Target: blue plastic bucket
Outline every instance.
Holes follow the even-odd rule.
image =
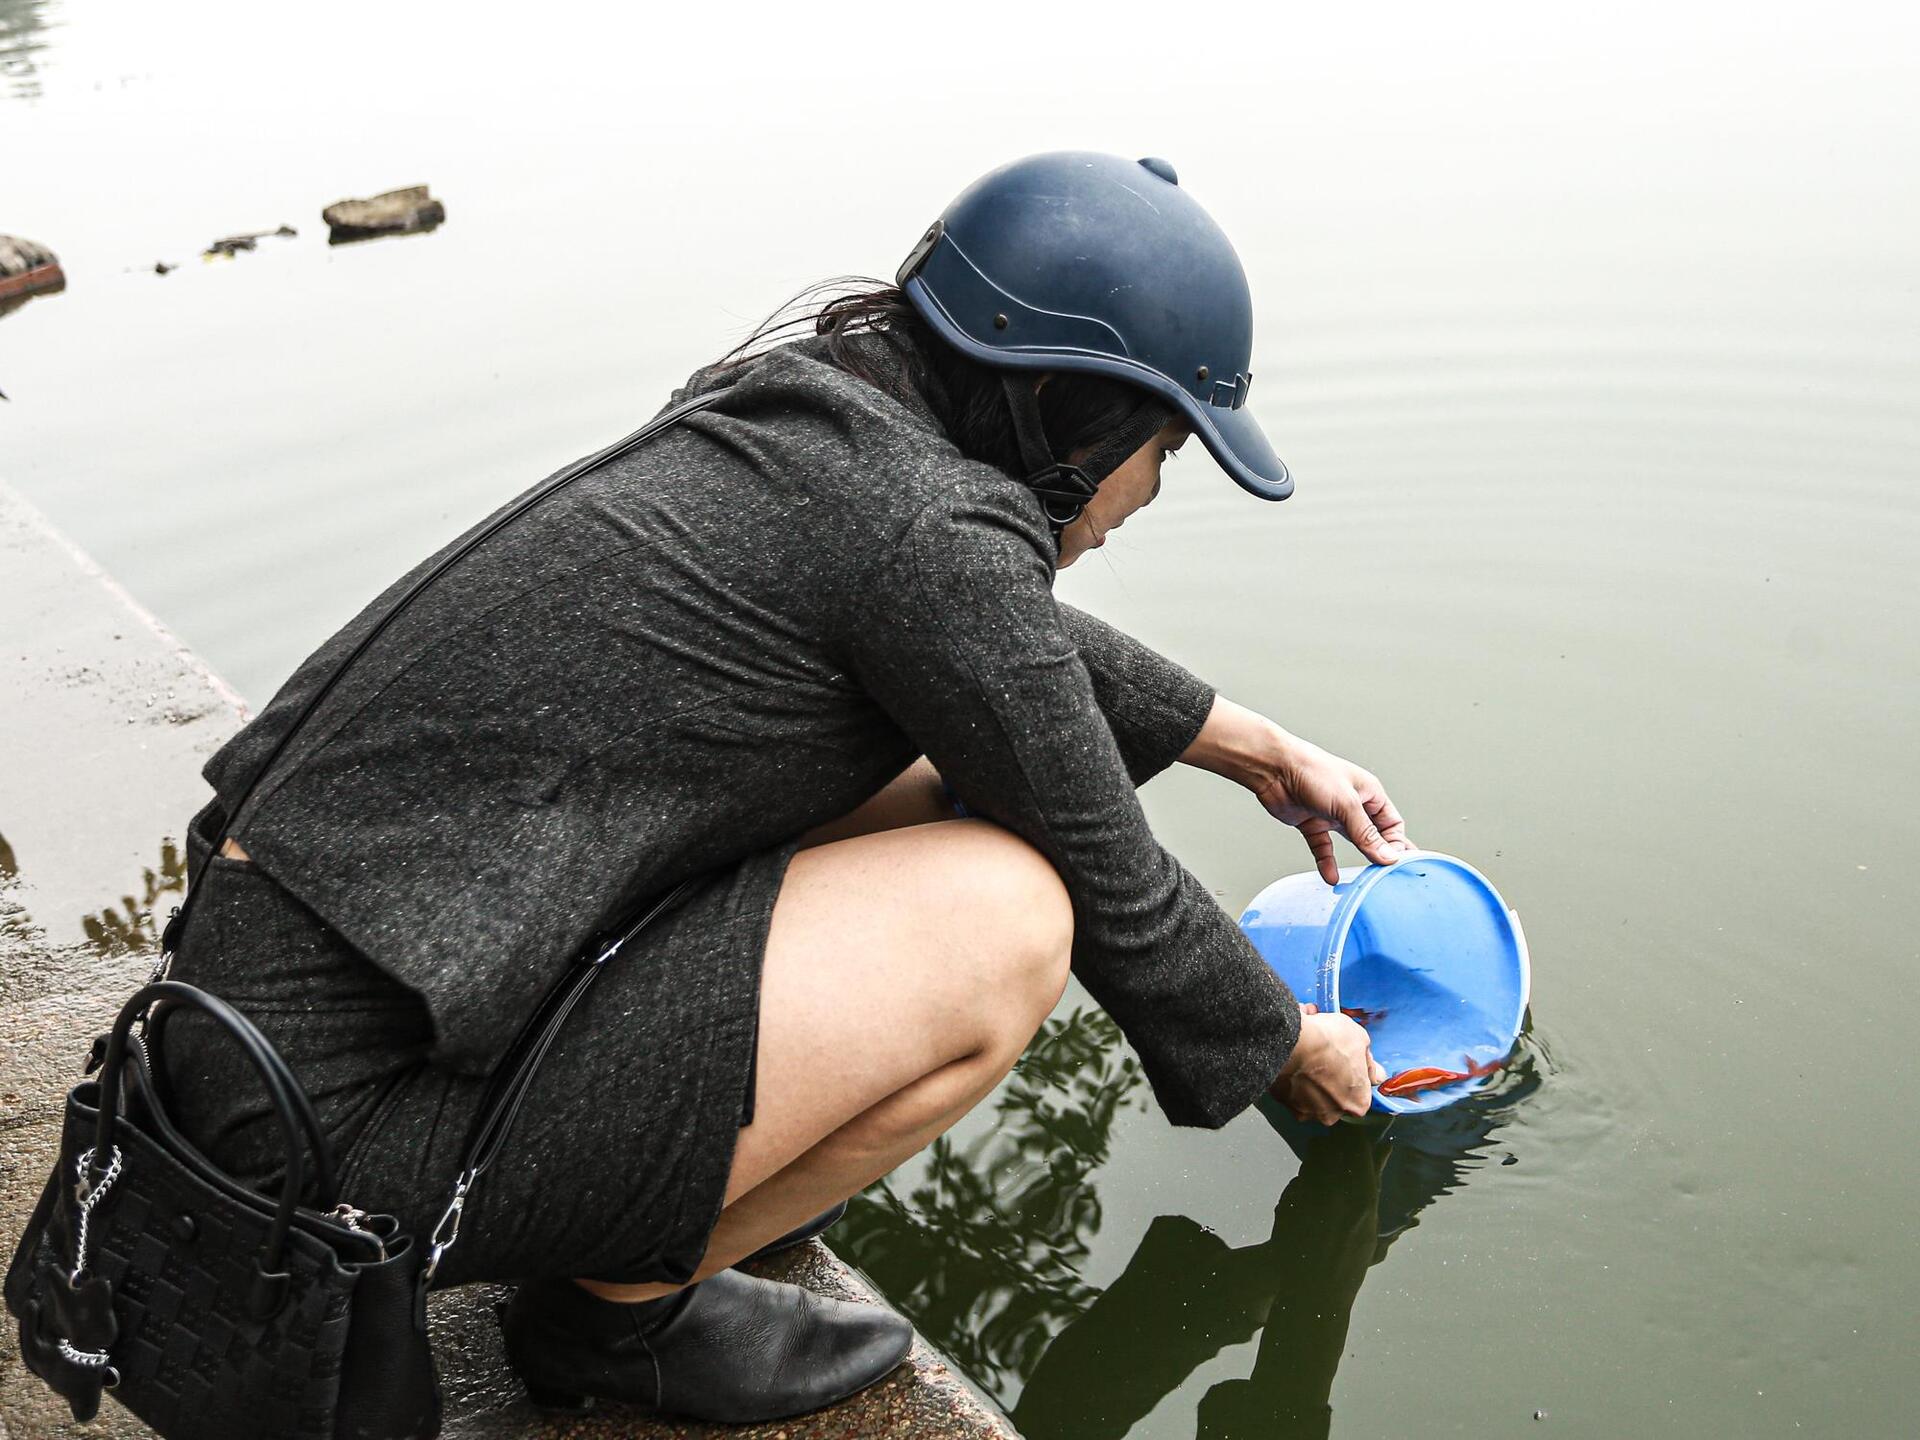
[[[1528,950],[1518,918],[1481,873],[1460,859],[1432,852],[1414,852],[1394,865],[1343,868],[1339,885],[1330,888],[1314,870],[1285,877],[1263,889],[1240,917],[1241,928],[1262,956],[1302,1002],[1312,1001],[1322,1013],[1363,1011],[1375,1059],[1392,1075],[1423,1066],[1463,1071],[1471,1064],[1504,1061],[1518,1037],[1530,991]],[[1482,1077],[1394,1099],[1374,1092],[1373,1110],[1393,1115],[1431,1111],[1464,1097],[1486,1082]]]

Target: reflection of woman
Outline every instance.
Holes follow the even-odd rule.
[[[992,1090],[1053,1004],[1071,965],[1127,1033],[1170,1120],[1217,1127],[1270,1087],[1305,1115],[1364,1110],[1370,1077],[1364,1032],[1337,1015],[1306,1018],[1219,908],[1150,835],[1132,787],[1179,758],[1236,778],[1307,838],[1330,879],[1335,828],[1382,861],[1405,842],[1400,820],[1374,778],[1226,701],[1172,663],[1051,597],[1050,581],[1154,496],[1163,462],[1192,431],[1247,490],[1281,499],[1291,484],[1246,411],[1251,309],[1234,252],[1162,162],[1067,154],[1007,166],[962,195],[888,288],[825,305],[812,338],[729,359],[690,382],[712,405],[583,479],[477,548],[379,637],[232,821],[175,970],[236,1002],[280,1045],[315,1097],[354,1204],[432,1227],[491,1064],[570,955],[641,902],[695,876],[695,891],[626,949],[569,1023],[528,1098],[507,1154],[474,1195],[441,1279],[524,1281],[507,1318],[509,1356],[544,1401],[618,1396],[730,1421],[798,1412],[870,1383],[905,1353],[904,1324],[727,1269],[756,1249],[829,1223],[829,1208],[921,1148]],[[176,1049],[169,1069],[190,1128],[226,1164],[262,1180],[273,1168],[271,1126],[221,1051]],[[302,704],[372,622],[378,605],[336,635],[206,770],[219,795],[194,825],[201,854]]]
[[[1184,1215],[1155,1218],[1119,1278],[1053,1340],[1023,1391],[1012,1418],[1026,1440],[1118,1440],[1203,1363],[1261,1333],[1252,1375],[1212,1386],[1198,1407],[1201,1440],[1257,1440],[1327,1434],[1330,1398],[1358,1290],[1376,1253],[1380,1169],[1388,1153],[1375,1130],[1343,1125],[1301,1141],[1301,1168],[1276,1203],[1270,1237],[1238,1250]]]
[[[1387,1157],[1371,1135],[1358,1127],[1341,1126],[1309,1143],[1299,1173],[1277,1204],[1268,1258],[1274,1269],[1273,1299],[1249,1377],[1216,1384],[1200,1402],[1198,1440],[1252,1440],[1272,1436],[1326,1436],[1331,1420],[1330,1400],[1357,1293],[1375,1256],[1380,1166]]]

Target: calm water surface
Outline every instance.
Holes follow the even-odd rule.
[[[680,378],[803,282],[848,270],[885,274],[959,184],[1006,156],[1068,144],[1167,156],[1241,244],[1259,304],[1255,402],[1301,483],[1280,508],[1240,496],[1192,446],[1157,503],[1060,587],[1248,702],[1381,773],[1423,844],[1473,859],[1523,913],[1536,960],[1533,1030],[1521,1063],[1493,1095],[1420,1124],[1307,1139],[1256,1110],[1215,1135],[1167,1127],[1116,1032],[1077,990],[995,1100],[861,1202],[838,1243],[1036,1439],[1054,1436],[1909,1434],[1920,1278],[1915,843],[1920,837],[1920,584],[1920,33],[1907,11],[1616,7],[1579,19],[1513,6],[1438,17],[1390,7],[1308,22],[1233,15],[1232,34],[1141,45],[1173,12],[1104,19],[1091,38],[1027,9],[982,8],[979,39],[902,33],[896,11],[659,28],[559,6],[532,13],[330,5],[291,28],[245,7],[0,3],[0,227],[56,248],[72,286],[0,320],[0,469],[255,701],[396,572],[542,473],[634,426]],[[1183,772],[1146,791],[1161,836],[1234,908],[1307,854],[1240,792]],[[334,199],[424,180],[448,203],[438,233],[329,251],[317,212]],[[1060,78],[1021,94],[998,31],[1016,22]],[[195,258],[215,236],[290,222],[301,233],[229,262]]]

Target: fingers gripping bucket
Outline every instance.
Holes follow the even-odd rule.
[[[1330,887],[1313,871],[1283,877],[1260,892],[1239,920],[1250,941],[1301,1002],[1312,1002],[1325,1014],[1344,1009],[1368,1027],[1374,1058],[1392,1075],[1426,1065],[1456,1071],[1506,1058],[1518,1036],[1529,997],[1530,973],[1526,943],[1518,918],[1481,873],[1456,857],[1417,851],[1393,865],[1343,868],[1338,886]],[[1403,1115],[1441,1108],[1480,1087],[1482,1078],[1396,1098],[1374,1093],[1373,1111]]]

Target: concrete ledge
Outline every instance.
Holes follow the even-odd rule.
[[[472,1292],[444,1297],[431,1317],[451,1418],[445,1434],[452,1440],[523,1440],[533,1436],[585,1440],[642,1437],[650,1440],[699,1440],[722,1436],[756,1440],[863,1440],[867,1437],[949,1437],[953,1440],[1018,1440],[1012,1426],[958,1376],[918,1334],[909,1361],[886,1379],[842,1403],[804,1416],[753,1426],[722,1426],[664,1420],[632,1407],[605,1404],[586,1417],[545,1420],[526,1403],[520,1385],[505,1368],[490,1303],[508,1293],[504,1288],[471,1287]],[[884,1302],[818,1240],[753,1268],[753,1273],[801,1284],[820,1293],[868,1303]]]
[[[59,1105],[93,1038],[147,973],[156,927],[184,888],[183,826],[205,796],[199,768],[246,715],[239,697],[15,492],[0,483],[0,658],[8,703],[0,711],[0,1149],[0,1240],[9,1256],[57,1148]],[[676,1423],[616,1405],[568,1421],[543,1421],[504,1366],[491,1306],[504,1290],[470,1287],[435,1297],[431,1319],[448,1402],[447,1435],[462,1440],[625,1436],[648,1440],[725,1435],[781,1440],[890,1436],[1009,1440],[1012,1427],[917,1336],[910,1362],[861,1395],[813,1415],[757,1427],[721,1427]],[[21,1365],[11,1316],[0,1336],[0,1440],[78,1436],[140,1438],[150,1433],[109,1401],[96,1421],[82,1427]],[[881,1303],[863,1281],[816,1241],[757,1269],[844,1298]]]

